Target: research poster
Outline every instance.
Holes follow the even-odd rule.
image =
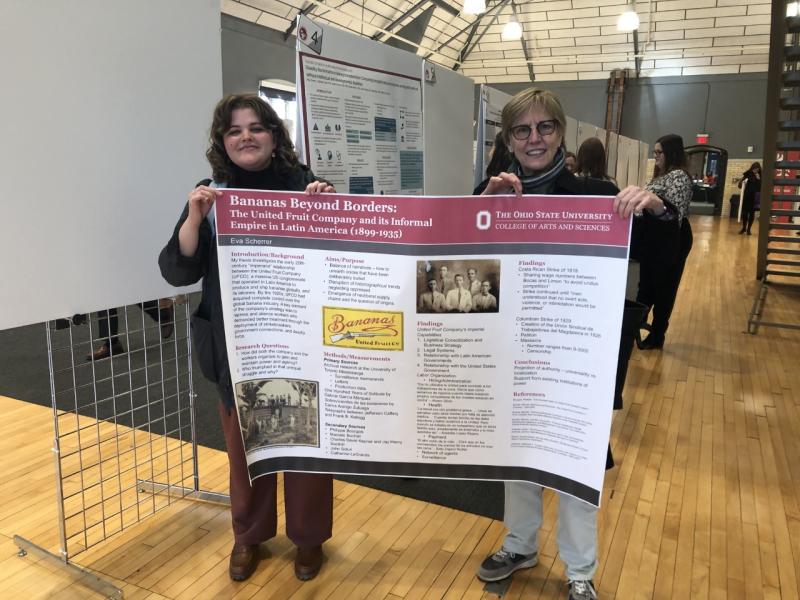
[[[230,189],[216,201],[217,242],[228,351],[237,406],[251,477],[281,470],[422,477],[531,481],[566,492],[597,506],[601,493],[611,420],[615,374],[626,280],[630,222],[612,214],[612,197],[497,196],[435,197],[288,193]]]
[[[424,182],[423,153],[422,83],[418,65],[413,73],[389,63],[385,65],[368,64],[369,51],[360,57],[353,57],[349,48],[337,43],[337,37],[343,34],[304,18],[298,20],[298,79],[300,83],[300,103],[303,143],[307,163],[317,176],[327,179],[344,193],[379,195],[422,195]],[[362,39],[361,43],[376,44]],[[376,54],[386,51],[375,49]]]

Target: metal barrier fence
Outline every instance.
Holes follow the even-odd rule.
[[[22,555],[31,550],[66,567],[85,584],[108,597],[122,598],[122,591],[71,562],[74,557],[172,504],[178,497],[227,502],[227,496],[199,491],[189,315],[190,311],[186,296],[114,308],[91,315],[81,315],[46,323],[54,429],[54,446],[60,541],[58,557],[19,536],[14,537]]]

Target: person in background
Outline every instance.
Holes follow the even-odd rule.
[[[86,355],[86,361],[92,361],[101,360],[113,355],[125,354],[126,350],[119,338],[119,320],[117,307],[97,312],[98,324],[98,335],[96,339],[101,340],[101,345],[95,350]],[[160,326],[161,340],[170,339],[174,330],[174,312],[173,301],[169,298],[155,300],[139,303],[139,307],[153,319]],[[133,331],[135,326],[128,328],[126,323],[126,330]],[[125,316],[127,320],[127,311]]]
[[[497,175],[506,170],[512,161],[513,157],[509,151],[504,140],[502,130],[496,135],[490,160],[486,168],[485,174],[487,178]],[[483,191],[483,187],[489,179],[487,179],[473,190],[473,195],[480,195]]]
[[[631,187],[618,194],[616,186],[609,182],[591,178],[575,178],[567,169],[563,139],[566,131],[566,117],[557,97],[549,91],[531,88],[517,93],[502,110],[502,130],[505,142],[514,157],[507,169],[479,185],[483,195],[510,194],[530,194],[615,196],[613,210],[625,219],[634,214],[649,213],[662,219],[671,209],[656,195]],[[501,548],[482,562],[476,575],[483,581],[496,581],[506,578],[519,569],[534,567],[538,562],[538,532],[542,522],[542,487],[528,482],[506,481],[504,521],[508,531]],[[558,525],[558,540],[559,555],[565,564],[569,587],[568,598],[572,600],[593,600],[597,597],[592,580],[597,568],[597,508],[567,494],[559,492]],[[614,466],[609,452],[606,466]],[[627,364],[621,365],[617,369],[627,369]]]
[[[608,175],[606,168],[607,162],[605,150],[603,144],[599,138],[592,137],[585,140],[579,148],[577,156],[577,167],[575,174],[580,177],[588,177],[613,182],[616,186],[616,181]]]
[[[570,151],[565,151],[565,167],[568,172],[575,174],[577,170],[578,161],[577,157],[574,153]]]
[[[206,180],[189,192],[188,200],[171,237],[159,256],[159,265],[163,277],[174,286],[190,285],[202,279],[202,294],[200,304],[192,319],[196,355],[203,374],[217,384],[220,395],[219,412],[226,441],[230,470],[230,496],[234,543],[230,556],[229,575],[234,581],[246,580],[254,572],[260,559],[260,543],[275,536],[277,523],[277,474],[261,475],[250,483],[241,433],[238,425],[227,353],[212,207],[222,187],[302,191],[309,193],[333,192],[333,185],[316,179],[311,170],[298,162],[288,134],[274,110],[255,94],[225,96],[215,107],[207,155],[214,181]],[[287,535],[298,547],[293,569],[298,580],[308,580],[317,575],[323,562],[322,545],[332,534],[332,476],[325,474],[286,472],[284,476],[285,515]]]
[[[756,198],[760,195],[761,181],[761,164],[755,161],[744,174],[738,184],[740,190],[746,181],[742,196],[742,209],[741,216],[742,226],[739,235],[744,234],[751,235],[751,230],[755,217],[755,213],[757,205]]]
[[[649,335],[640,343],[640,349],[663,349],[666,333],[687,258],[691,250],[693,242],[692,230],[688,218],[693,182],[685,169],[686,159],[682,138],[675,134],[668,134],[658,139],[654,146],[655,167],[654,177],[642,191],[655,195],[677,210],[677,218],[669,223],[645,221],[646,236],[652,238],[641,258],[640,280],[637,301],[653,309]]]

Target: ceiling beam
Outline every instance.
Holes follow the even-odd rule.
[[[528,48],[524,29],[522,30],[521,44],[525,59],[528,68],[529,76],[531,82],[535,82],[535,74],[532,62],[531,61],[531,56]],[[518,16],[516,4],[514,0],[511,0],[512,11],[517,22],[521,24]]]
[[[316,12],[317,16],[321,16],[331,12],[370,26],[392,38],[399,40],[408,44],[413,47],[427,52],[424,58],[429,59],[436,54],[441,57],[440,64],[444,65],[451,62],[452,58],[446,55],[440,53],[441,50],[465,31],[471,27],[471,23],[457,33],[443,44],[439,45],[438,49],[432,51],[418,43],[408,40],[396,33],[370,23],[365,23],[352,15],[343,11],[339,8],[325,4],[325,0],[308,0],[308,10],[304,9],[306,14],[310,13],[311,6],[321,9]],[[342,0],[339,6],[346,4],[350,0]],[[238,0],[241,4],[247,4],[242,0]],[[291,33],[292,28],[288,29]]]
[[[405,19],[413,13],[427,4],[431,4],[443,10],[452,16],[457,18],[460,14],[460,11],[443,0],[420,0],[413,6],[398,17],[394,19],[391,23],[384,28],[385,30],[392,31]],[[373,40],[380,41],[382,36],[384,35],[380,30],[370,37]]]
[[[289,27],[285,30],[284,35],[284,41],[288,40],[295,28],[297,23],[297,17],[310,14],[316,8],[316,4],[310,4],[305,7],[299,10],[296,16],[292,19]]]
[[[428,50],[428,48],[424,47],[418,43],[406,39],[394,32],[389,31],[371,23],[366,23],[357,17],[343,11],[340,8],[327,5],[324,0],[308,0],[309,4],[314,5],[321,9],[326,9],[317,13],[317,16],[322,16],[330,12],[365,25],[372,27],[388,36],[406,43],[415,48],[422,50]],[[451,60],[448,56],[441,55],[443,60],[447,61]],[[346,4],[351,0],[342,0],[339,6]],[[436,50],[430,55],[438,53]],[[356,31],[351,29],[350,31],[357,33]]]
[[[469,32],[467,39],[459,54],[459,60],[454,66],[454,70],[457,70],[459,66],[463,63],[466,58],[465,50],[469,47],[472,40],[479,26],[481,21],[480,16],[474,23],[472,27]]]
[[[431,0],[431,2],[441,9],[450,14],[451,16],[456,17],[460,16],[461,11],[443,0]]]
[[[454,65],[453,70],[457,70],[486,33],[496,19],[499,12],[510,0],[501,0],[491,9],[482,15],[480,17],[492,16],[493,18],[487,22],[480,35],[473,41],[469,45],[469,40],[460,53],[458,63]],[[479,20],[483,23],[483,18]]]
[[[431,19],[436,8],[432,3],[430,5],[395,32],[399,36],[419,44],[423,41]],[[382,43],[416,54],[417,47],[409,45],[394,37],[390,37]]]
[[[434,54],[440,53],[441,50],[447,46],[461,35],[472,28],[477,26],[483,17],[491,15],[496,10],[500,8],[503,4],[497,4],[485,13],[478,15],[476,21],[473,22],[461,29],[436,48],[433,52],[429,52],[424,58],[427,60]],[[453,68],[455,71],[460,62],[456,62],[456,64]],[[503,0],[503,3],[507,2],[509,0]]]
[[[406,18],[422,6],[431,2],[431,0],[419,0],[418,2],[395,19],[388,25],[384,29],[390,32]],[[384,32],[378,31],[370,38],[373,40],[379,41]]]

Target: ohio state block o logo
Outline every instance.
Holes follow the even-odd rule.
[[[491,226],[491,213],[485,210],[481,210],[476,215],[476,225],[477,229],[482,230],[488,230]]]

